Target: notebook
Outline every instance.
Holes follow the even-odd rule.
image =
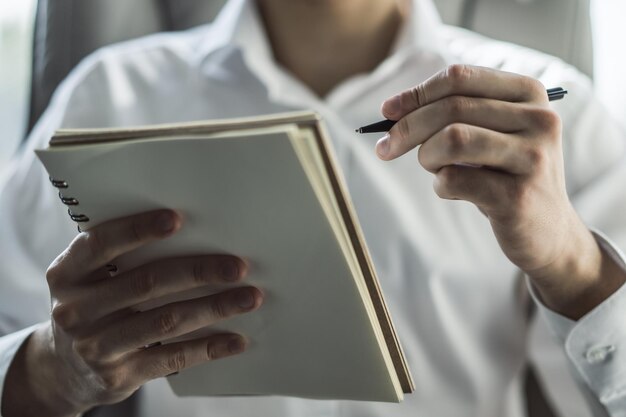
[[[340,399],[397,402],[413,390],[413,383],[356,216],[322,121],[311,111],[257,117],[127,128],[57,131],[46,149],[36,150],[71,217],[83,231],[110,219],[161,208],[175,209],[184,217],[183,228],[174,236],[135,251],[115,260],[120,272],[163,257],[220,253],[233,254],[244,258],[252,266],[244,284],[256,285],[264,292],[264,303],[258,311],[228,319],[199,333],[232,331],[245,335],[249,342],[248,349],[240,355],[212,361],[167,378],[175,394],[182,396],[275,395],[322,399]],[[172,298],[156,300],[144,309],[171,302]],[[197,291],[175,297],[190,298],[207,295]]]

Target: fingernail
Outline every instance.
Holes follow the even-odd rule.
[[[380,139],[379,140],[376,145],[376,151],[379,157],[383,158],[387,156],[389,154],[390,148],[390,138],[389,134],[386,134],[385,136]]]
[[[175,226],[174,216],[169,212],[166,212],[159,214],[156,221],[158,230],[165,234],[172,232]]]
[[[236,298],[236,302],[239,307],[243,309],[249,309],[253,307],[255,303],[255,299],[250,290],[246,289],[247,290],[241,290],[237,293]]]
[[[228,349],[230,353],[238,353],[242,352],[245,348],[246,344],[242,338],[240,337],[233,337],[228,343]]]
[[[238,262],[233,260],[229,259],[227,260],[223,260],[220,267],[220,272],[223,279],[227,281],[236,281],[240,275],[239,266]]]
[[[401,108],[401,100],[400,95],[397,95],[387,100],[383,103],[383,111],[384,115],[388,115],[389,116],[394,115],[400,112]]]

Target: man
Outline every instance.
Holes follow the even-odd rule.
[[[146,383],[140,399],[140,415],[362,415],[519,416],[514,383],[525,360],[526,304],[521,300],[517,270],[524,271],[540,310],[562,340],[577,376],[588,386],[597,415],[621,416],[626,407],[623,378],[626,331],[620,320],[626,309],[625,266],[613,242],[625,243],[626,221],[618,215],[626,205],[625,195],[616,191],[626,178],[623,137],[592,100],[588,82],[573,69],[550,57],[439,26],[430,3],[369,0],[318,2],[279,0],[231,1],[211,27],[175,35],[161,35],[104,50],[83,63],[65,83],[31,137],[26,151],[2,187],[2,324],[7,334],[0,342],[3,415],[73,416],[99,405],[120,401]],[[225,282],[245,281],[248,266],[235,256],[199,256],[162,260],[110,278],[105,266],[125,252],[169,236],[185,226],[183,219],[172,210],[144,213],[103,224],[77,237],[31,149],[44,146],[57,127],[116,126],[229,117],[298,109],[315,108],[326,120],[416,380],[417,390],[400,405],[274,398],[175,398],[161,377],[196,364],[245,352],[246,335],[224,334],[176,345],[141,347],[240,314],[262,314],[263,293],[251,286],[132,315],[133,305],[163,295],[200,286],[223,290]],[[353,128],[379,119],[378,104],[384,102],[381,113],[400,122],[378,142],[354,135]],[[572,93],[551,110],[543,85],[567,87]],[[565,186],[585,217],[584,223],[572,206]],[[50,318],[44,274],[47,279],[53,307]],[[603,231],[614,241],[590,232],[588,226]],[[492,65],[503,71],[452,63]]]

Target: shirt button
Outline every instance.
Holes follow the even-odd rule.
[[[589,364],[597,364],[605,361],[611,354],[611,353],[615,351],[615,345],[609,345],[607,346],[601,346],[592,348],[588,350],[585,356]]]

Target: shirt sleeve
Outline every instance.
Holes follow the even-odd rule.
[[[17,352],[24,342],[40,325],[39,324],[24,329],[14,333],[9,334],[0,338],[0,394],[4,392],[4,385],[6,376],[13,359]],[[1,412],[2,408],[1,397],[0,399],[0,417],[2,417]]]
[[[553,311],[544,304],[527,277],[527,285],[531,295],[541,315],[547,322],[552,332],[564,343],[571,332],[576,326],[578,322],[561,315]],[[626,263],[625,258],[619,249],[606,239],[601,232],[596,231],[592,231],[597,243],[614,261],[618,265],[626,272]],[[611,297],[618,298],[626,297],[626,286],[623,286]]]
[[[626,416],[626,326],[624,326],[624,317],[626,317],[626,284],[596,308],[581,319],[570,331],[565,341],[565,348],[567,355],[587,384],[611,414],[617,416]],[[609,244],[605,238],[597,239],[605,251],[626,271],[626,265],[623,254],[616,248]]]
[[[559,107],[564,124],[563,143],[568,192],[573,205],[583,221],[592,230],[599,246],[626,271],[626,264],[623,252],[626,245],[626,195],[623,188],[626,183],[626,134],[593,96],[589,82],[579,80],[568,86],[571,94]],[[584,384],[583,390],[591,392],[592,398],[588,401],[596,416],[626,417],[626,327],[623,322],[626,315],[626,285],[620,288],[606,300],[578,321],[572,321],[547,308],[529,284],[530,290],[542,317],[562,343],[576,378]]]
[[[623,317],[626,317],[626,285],[623,286],[597,307],[578,321],[573,321],[547,308],[528,280],[528,287],[540,313],[552,331],[564,345],[565,351],[572,367],[586,386],[611,416],[624,416],[626,411],[626,328],[623,324]],[[626,257],[600,233],[594,232],[597,241],[604,251],[622,268],[626,271]],[[600,410],[597,415],[605,416],[604,410]]]

